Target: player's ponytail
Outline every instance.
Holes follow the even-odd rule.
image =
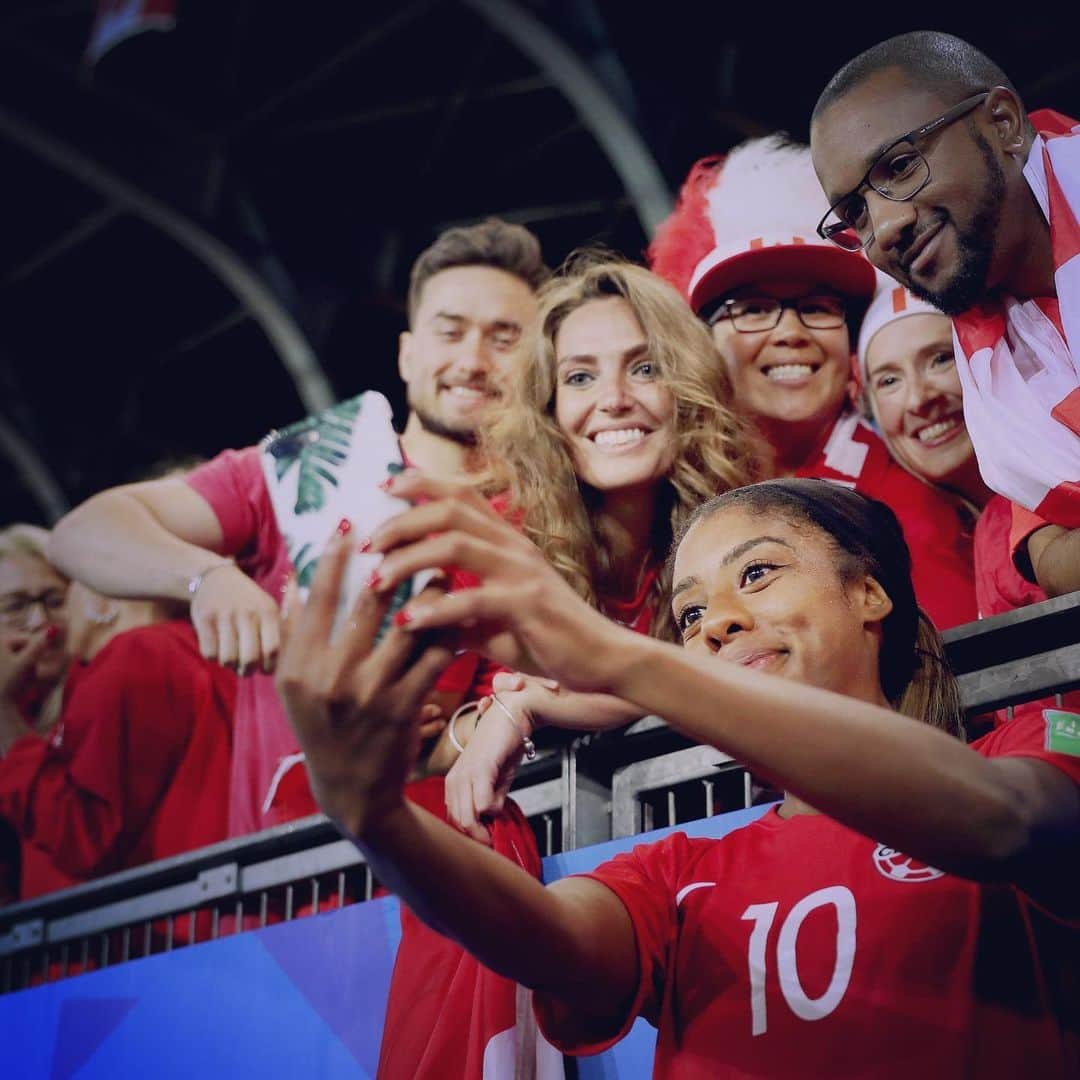
[[[898,711],[960,736],[962,711],[957,683],[947,664],[940,635],[917,604],[911,580],[911,557],[898,521],[889,506],[842,486],[818,479],[784,478],[741,487],[713,498],[694,511],[676,539],[675,548],[694,524],[729,506],[740,505],[754,512],[777,512],[796,524],[808,523],[827,533],[836,547],[841,578],[849,582],[866,573],[876,579],[892,602],[892,610],[882,622],[882,638],[879,662],[881,686],[885,696]]]

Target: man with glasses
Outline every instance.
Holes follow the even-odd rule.
[[[819,236],[848,251],[864,251],[871,263],[953,318],[957,361],[964,392],[965,418],[985,481],[1016,505],[1010,541],[1018,568],[1053,596],[1080,588],[1080,377],[1076,364],[1080,327],[1080,125],[1050,110],[1027,114],[1014,86],[995,63],[961,39],[934,32],[916,32],[888,39],[854,58],[831,79],[816,104],[810,129],[814,165],[831,206],[818,225]]]
[[[970,538],[950,497],[911,476],[892,459],[884,443],[851,406],[852,341],[878,277],[860,250],[845,250],[813,234],[814,227],[826,209],[807,148],[776,135],[738,145],[725,159],[705,159],[692,168],[673,216],[659,229],[649,254],[653,270],[677,286],[709,326],[732,382],[736,406],[753,421],[762,437],[766,475],[816,477],[843,484],[887,503],[897,514],[912,552],[914,584],[921,605],[941,629],[976,618]]]

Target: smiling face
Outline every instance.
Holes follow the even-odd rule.
[[[811,524],[795,525],[774,511],[754,512],[736,505],[719,510],[695,524],[681,542],[674,561],[672,610],[686,647],[730,662],[866,700],[882,702],[878,664],[880,634],[875,629],[891,610],[891,602],[874,579],[863,575],[846,582],[840,574],[841,560],[829,535]]]
[[[865,251],[873,264],[949,315],[963,312],[981,297],[1000,278],[1005,242],[1001,233],[1007,182],[998,146],[1014,137],[1001,126],[1012,119],[989,121],[999,97],[992,95],[968,117],[946,126],[917,145],[930,169],[930,181],[909,200],[894,203],[868,187],[862,191],[872,238]],[[925,125],[957,103],[929,89],[913,86],[898,69],[885,69],[866,79],[828,107],[812,125],[811,142],[815,167],[830,204],[853,191],[882,148],[906,132]]]
[[[471,446],[484,415],[500,395],[500,384],[512,364],[521,358],[520,345],[536,317],[536,299],[526,282],[507,272],[484,265],[448,268],[433,275],[424,285],[411,330],[400,335],[399,370],[407,388],[408,405],[428,432]]]
[[[784,424],[802,425],[819,421],[823,427],[837,417],[846,399],[850,367],[850,343],[847,325],[832,329],[810,329],[803,325],[794,309],[784,308],[778,325],[770,331],[737,332],[730,319],[720,319],[712,326],[713,338],[727,366],[732,382],[737,409],[759,420],[767,421],[771,433]],[[786,300],[817,295],[835,295],[833,291],[807,279],[775,280],[758,281],[732,291],[727,298],[770,297]]]
[[[893,456],[918,476],[934,484],[943,483],[964,489],[972,471],[977,472],[974,450],[964,422],[961,385],[954,361],[951,321],[943,315],[925,313],[894,320],[873,335],[866,353],[866,390],[872,411]]]
[[[667,473],[674,461],[676,449],[674,396],[662,380],[656,361],[650,357],[646,337],[629,303],[619,296],[590,301],[573,310],[563,321],[554,339],[556,365],[555,420],[567,439],[577,475],[584,482],[603,492],[651,485]]]

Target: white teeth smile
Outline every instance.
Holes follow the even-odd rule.
[[[646,437],[647,432],[639,428],[609,430],[598,432],[592,437],[597,446],[621,446],[638,442]]]
[[[784,364],[771,366],[764,371],[766,377],[778,381],[793,381],[812,375],[814,369],[808,364]]]
[[[468,401],[477,401],[486,400],[489,396],[486,391],[466,386],[452,386],[447,389],[451,395]]]
[[[920,441],[927,442],[931,441],[952,430],[958,426],[961,421],[956,417],[951,417],[923,428],[918,431],[917,436]]]

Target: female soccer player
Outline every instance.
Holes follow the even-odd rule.
[[[912,592],[908,551],[891,511],[844,488],[812,480],[778,480],[739,489],[705,504],[687,524],[674,557],[673,609],[685,648],[629,633],[581,602],[537,550],[473,495],[406,473],[394,493],[432,500],[389,521],[373,538],[373,550],[385,552],[380,589],[361,595],[348,631],[331,643],[328,634],[347,542],[333,544],[304,609],[292,602],[277,681],[324,809],[364,852],[380,878],[436,929],[455,938],[487,965],[534,989],[535,1007],[547,1037],[572,1053],[594,1053],[619,1039],[639,1013],[659,1027],[655,1075],[664,1077],[1013,1076],[1067,1077],[1075,1068],[1075,896],[1066,867],[1075,863],[1080,832],[1080,775],[1075,717],[1059,714],[1013,722],[968,748],[957,736],[957,699]],[[405,802],[400,791],[415,745],[415,707],[459,640],[478,645],[503,662],[542,672],[577,690],[612,692],[749,764],[787,792],[781,807],[721,840],[689,840],[681,833],[547,888]],[[415,600],[374,650],[370,644],[393,586],[422,567],[457,565],[482,576],[477,589]]]

